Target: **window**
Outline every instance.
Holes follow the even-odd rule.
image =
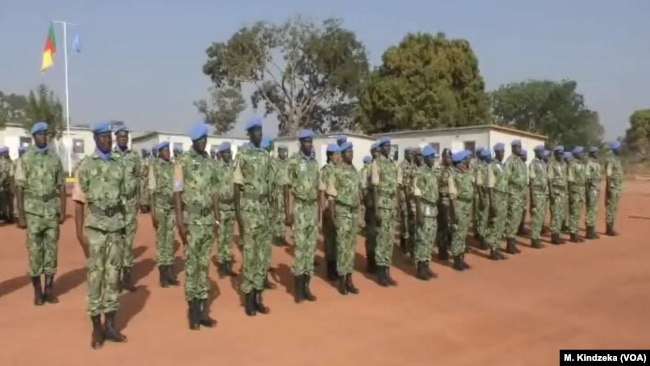
[[[183,144],[181,143],[173,143],[173,151],[181,151],[182,153],[183,149]]]
[[[430,145],[431,146],[432,146],[436,153],[436,156],[441,154],[440,148],[440,144],[435,142],[431,142]]]
[[[398,161],[399,157],[399,145],[391,145],[391,152],[388,156],[392,157],[393,161]]]
[[[73,153],[78,154],[84,154],[84,140],[82,139],[73,139],[72,150],[73,148]]]
[[[19,146],[25,148],[26,148],[32,145],[32,139],[29,137],[20,137],[19,142]]]
[[[464,144],[464,150],[468,150],[469,151],[473,154],[475,153],[476,145],[475,141],[465,141]]]

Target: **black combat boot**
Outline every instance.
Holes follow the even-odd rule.
[[[531,239],[531,247],[537,249],[541,249],[543,247],[540,239]]]
[[[461,256],[461,262],[464,268],[467,270],[471,269],[471,267],[465,260],[465,256],[463,253]]]
[[[308,301],[312,302],[317,300],[316,296],[311,292],[310,288],[310,284],[311,276],[309,275],[302,275],[303,279],[302,284],[303,282],[303,292],[304,298]]]
[[[358,288],[356,288],[352,280],[352,275],[353,274],[349,273],[345,275],[345,281],[346,287],[348,292],[355,295],[359,293],[359,292]]]
[[[189,329],[194,330],[200,330],[200,313],[199,302],[195,299],[188,301],[188,321]]]
[[[39,306],[43,305],[45,302],[43,295],[43,291],[41,281],[41,276],[39,275],[40,276],[31,277],[31,279],[34,291],[34,299],[33,301],[34,305]]]
[[[571,233],[570,236],[570,242],[575,243],[580,243],[584,241],[579,237],[579,235],[577,233]]]
[[[224,272],[226,276],[231,277],[236,277],[237,275],[237,274],[233,269],[233,259],[229,260],[224,263],[225,267]]]
[[[326,262],[326,275],[328,280],[333,282],[337,280],[338,278],[337,270],[336,265],[337,267],[336,261],[329,260],[327,261]]]
[[[276,288],[276,285],[271,282],[268,277],[268,271],[267,273],[264,282],[264,288],[267,289],[271,290]]]
[[[210,328],[216,325],[218,322],[209,316],[209,308],[207,299],[202,299],[197,301],[198,304],[199,320],[200,325],[206,327]]]
[[[122,270],[122,275],[121,288],[129,292],[133,292],[137,290],[133,283],[132,274],[132,268],[130,267],[123,267]]]
[[[442,246],[442,244],[439,248],[438,255],[438,259],[442,261],[446,261],[449,260],[449,252],[446,246]]]
[[[506,259],[506,257],[497,249],[490,249],[490,253],[489,258],[492,260],[499,260]]]
[[[101,321],[101,315],[90,316],[92,324],[91,343],[91,348],[98,349],[102,347],[104,343],[104,336],[103,329]]]
[[[54,294],[53,287],[54,279],[54,275],[50,274],[46,274],[45,277],[45,283],[43,297],[44,301],[51,304],[56,304],[60,301],[58,299]]]
[[[159,281],[161,288],[165,288],[169,287],[168,279],[167,270],[166,266],[162,265],[158,266],[159,272]]]
[[[560,238],[560,234],[558,233],[552,233],[551,236],[551,243],[555,245],[560,245],[564,243],[563,239]]]
[[[485,238],[483,235],[479,235],[478,240],[478,248],[481,250],[487,250],[488,248],[488,246]]]
[[[460,255],[456,255],[454,256],[453,257],[453,269],[457,270],[458,271],[464,271],[465,269],[464,264],[463,266],[462,260]]]
[[[416,263],[416,273],[415,277],[420,280],[426,281],[430,280],[430,276],[428,275],[427,270],[426,262],[421,261]]]
[[[337,287],[338,292],[342,295],[346,295],[348,294],[348,290],[346,280],[346,276],[339,276]]]
[[[254,305],[256,312],[263,314],[269,314],[270,312],[270,308],[264,305],[262,295],[262,291],[257,290],[253,290],[253,294]]]
[[[377,268],[375,258],[375,253],[373,252],[368,252],[366,256],[366,264],[367,264],[366,268],[366,272],[370,274],[376,274],[377,270]]]
[[[608,236],[618,236],[618,234],[614,229],[614,223],[607,223],[606,226],[606,233],[604,233]]]
[[[510,254],[516,254],[520,253],[516,246],[516,242],[515,238],[507,238],[507,241],[506,252]]]
[[[104,325],[104,336],[105,340],[113,342],[121,343],[127,341],[127,337],[119,332],[117,329],[115,320],[116,316],[116,312],[112,311],[114,312],[104,313],[105,318]]]
[[[255,293],[256,292],[252,291],[244,294],[244,304],[245,314],[248,316],[255,316],[256,314],[255,301]]]
[[[172,286],[178,286],[179,282],[176,277],[174,270],[174,266],[172,265],[166,265],[165,268],[166,268],[167,280],[168,284]]]
[[[294,302],[296,303],[300,303],[305,299],[304,290],[304,276],[295,275],[293,276],[294,284]]]
[[[217,262],[217,274],[220,279],[222,279],[226,277],[225,270],[225,263],[223,263]]]
[[[385,287],[391,286],[390,285],[388,279],[388,275],[387,270],[389,269],[385,266],[383,266],[377,265],[377,282],[380,286]]]
[[[591,240],[599,238],[595,231],[595,227],[593,226],[587,226],[586,229],[585,239],[587,239]]]
[[[386,266],[385,268],[386,276],[387,281],[390,286],[397,286],[398,284],[390,275],[390,266]]]

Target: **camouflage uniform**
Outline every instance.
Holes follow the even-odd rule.
[[[5,148],[5,152],[0,157],[0,216],[9,222],[13,220],[12,214],[13,208],[12,209],[13,199],[13,164],[11,160],[8,156],[8,149]]]
[[[586,191],[586,185],[587,181],[586,168],[581,157],[576,156],[569,164],[567,176],[568,190],[570,205],[569,227],[570,239],[571,242],[577,243],[582,241],[578,235],[580,217],[584,206]],[[574,154],[582,154],[582,148],[577,146],[574,150]]]
[[[148,183],[148,179],[149,167],[151,164],[156,162],[156,158],[150,155],[150,153],[146,150],[142,150],[142,158],[140,166],[139,202],[140,208],[142,212],[149,212],[150,208],[150,200],[151,198],[147,191]]]
[[[429,264],[433,251],[433,245],[437,236],[438,226],[437,218],[439,198],[438,179],[433,169],[425,164],[415,169],[412,182],[412,191],[415,199],[416,211],[416,231],[414,253],[414,259],[417,269],[416,277],[420,279],[426,280],[433,276],[429,269]],[[429,148],[425,148],[423,152],[426,156],[434,155]]]
[[[570,204],[571,202],[569,198],[569,191],[566,192],[566,197],[564,209],[564,220],[562,224],[562,231],[568,233],[569,231],[569,222],[571,209],[570,208]],[[565,152],[563,158],[565,165],[564,164],[565,170],[565,175],[568,176],[568,171],[569,165],[573,159],[571,152]],[[567,188],[568,190],[568,183]]]
[[[489,194],[489,201],[490,219],[487,234],[488,236],[487,243],[490,250],[490,258],[494,260],[505,259],[498,250],[499,246],[504,234],[508,210],[508,186],[509,178],[506,170],[502,162],[495,158],[488,164],[487,181],[487,187]],[[498,151],[499,147],[495,147],[494,151]]]
[[[230,276],[234,274],[232,267],[234,259],[232,249],[234,223],[235,219],[234,196],[234,189],[233,178],[234,166],[233,162],[226,162],[222,160],[216,163],[217,167],[218,186],[217,189],[219,199],[220,221],[219,232],[217,240],[217,264],[220,277]]]
[[[473,178],[470,170],[462,171],[458,167],[451,169],[449,180],[447,184],[453,212],[453,223],[454,221],[452,236],[451,251],[454,261],[454,269],[461,271],[470,268],[464,260],[464,255],[466,247],[466,239],[472,219],[471,215],[473,199],[474,195],[473,190]],[[464,159],[456,155],[453,161],[458,162]]]
[[[400,247],[403,253],[409,253],[413,258],[413,253],[415,234],[415,229],[413,213],[412,188],[413,175],[416,167],[414,163],[405,159],[397,165],[398,173],[402,178],[402,181],[399,193],[401,197],[400,201],[401,205],[399,213],[400,223],[399,229],[400,233]],[[405,153],[412,153],[413,149],[408,149]]]
[[[607,227],[606,234],[611,236],[618,235],[613,229],[618,208],[622,187],[623,178],[624,174],[620,158],[612,152],[607,159],[605,168],[606,178],[606,196],[605,200],[606,212],[606,225]],[[616,142],[611,144],[610,147],[613,151],[618,151],[621,145]]]
[[[370,183],[370,166],[371,162],[360,171],[360,180],[362,192],[364,200],[365,245],[366,265],[366,269],[367,273],[374,274],[376,271],[376,260],[375,255],[377,243],[377,227],[375,217],[375,212],[373,186]]]
[[[566,211],[567,203],[567,172],[566,165],[560,156],[559,161],[555,156],[550,159],[547,168],[547,173],[549,184],[550,200],[551,222],[551,228],[552,244],[562,244],[563,240],[559,237]],[[560,153],[564,150],[560,145],[554,149]]]
[[[542,228],[547,207],[547,203],[549,194],[549,184],[546,165],[541,158],[535,157],[530,164],[528,168],[529,172],[529,177],[531,212],[531,246],[534,248],[541,248],[541,240],[540,242]],[[540,147],[543,151],[543,146]]]
[[[469,160],[468,167],[469,172],[472,177],[473,193],[472,205],[471,210],[471,225],[474,237],[477,239],[480,237],[479,229],[480,215],[480,211],[478,207],[480,198],[479,197],[479,191],[476,186],[476,178],[477,172],[480,162],[476,156],[472,156]]]
[[[602,173],[601,165],[596,156],[590,156],[586,163],[586,173],[587,177],[586,190],[586,215],[585,219],[586,231],[586,239],[595,239],[598,237],[595,231],[596,220],[599,201],[600,189]],[[597,148],[593,148],[589,151],[593,153],[597,152]]]
[[[475,183],[474,205],[475,209],[476,225],[476,230],[479,242],[479,249],[487,249],[487,232],[486,234],[489,216],[489,194],[487,184],[488,162],[484,160],[479,160],[474,169]],[[486,150],[488,155],[490,150]]]
[[[273,233],[274,239],[276,243],[284,245],[286,231],[284,201],[284,191],[281,182],[282,177],[286,175],[286,171],[288,164],[288,159],[273,158],[273,175],[272,182],[273,186],[272,188],[274,201],[274,205],[276,206],[277,215],[275,215],[275,221]]]
[[[333,220],[330,216],[328,209],[323,212],[323,246],[327,269],[327,276],[330,281],[337,280],[336,261],[337,255],[336,250],[337,244],[337,231]],[[330,161],[323,166],[320,171],[320,176],[322,181],[320,186],[324,187],[329,180],[336,167],[334,163]]]
[[[521,222],[521,218],[525,205],[527,181],[527,167],[520,157],[513,154],[505,161],[505,169],[508,180],[508,213],[505,225],[505,231],[507,243],[506,252],[512,254],[516,254],[520,252],[516,247],[516,235]],[[517,143],[513,141],[513,147]]]
[[[436,241],[438,248],[438,259],[443,260],[448,260],[448,249],[451,244],[452,235],[451,208],[451,200],[450,200],[448,183],[451,175],[451,167],[444,166],[440,164],[435,166],[434,172],[438,180],[438,184],[440,197],[438,207],[438,213],[437,217],[438,225],[438,229]]]

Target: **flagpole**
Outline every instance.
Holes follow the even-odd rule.
[[[68,176],[71,177],[72,175],[72,166],[71,162],[72,156],[72,143],[70,127],[70,119],[69,96],[69,88],[68,65],[67,38],[67,26],[75,24],[64,21],[58,21],[56,20],[52,22],[54,23],[62,25],[63,33],[64,66],[65,98],[65,116],[66,124],[67,144],[66,148],[67,152],[67,160]]]

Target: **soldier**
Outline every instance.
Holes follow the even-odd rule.
[[[570,205],[569,230],[570,236],[570,241],[574,243],[579,243],[584,241],[579,237],[579,224],[581,212],[584,207],[587,180],[586,169],[583,159],[583,149],[580,145],[573,148],[573,158],[569,165],[567,174],[568,190]]]
[[[520,156],[521,152],[521,142],[518,138],[511,142],[511,154],[505,162],[505,170],[508,181],[508,215],[505,224],[505,231],[507,243],[506,246],[506,252],[510,254],[517,254],[521,252],[516,246],[516,236],[519,225],[521,221],[521,215],[524,209],[525,204],[527,169]]]
[[[521,221],[517,231],[517,235],[522,236],[526,236],[527,232],[525,228],[525,222],[527,210],[527,204],[531,198],[527,196],[529,195],[527,190],[524,195],[524,203],[523,207]],[[520,156],[525,165],[527,166],[527,150],[522,148]],[[525,170],[526,177],[525,181],[526,185],[529,185],[528,170]]]
[[[549,184],[550,210],[551,212],[551,223],[550,227],[551,233],[551,243],[555,245],[564,244],[564,240],[560,238],[560,233],[566,212],[567,202],[567,171],[563,156],[564,154],[564,146],[558,145],[553,149],[554,153],[553,157],[549,162],[547,168],[547,173]]]
[[[544,165],[545,169],[547,169],[549,160],[551,156],[551,152],[548,150],[544,150],[543,159],[542,158]],[[544,234],[549,232],[550,223],[549,221],[549,226],[545,226],[543,220],[542,225],[541,233]],[[546,206],[546,210],[550,210],[550,192],[549,190],[549,195],[547,195]],[[545,217],[547,212],[543,212],[543,217]]]
[[[473,187],[472,182],[473,178],[468,166],[471,153],[465,150],[453,154],[452,159],[454,167],[449,177],[447,185],[449,192],[450,201],[451,221],[453,225],[451,252],[453,259],[453,268],[458,271],[470,269],[470,266],[464,261],[466,242],[466,238],[471,221],[471,213],[473,198]]]
[[[268,219],[268,208],[271,203],[270,181],[272,176],[270,155],[261,148],[262,132],[262,122],[261,118],[256,117],[249,121],[246,127],[250,140],[247,147],[241,149],[236,156],[233,176],[235,212],[241,239],[243,243],[241,289],[245,296],[244,303],[245,313],[249,316],[253,316],[257,313],[268,314],[270,309],[264,305],[262,295],[267,277],[271,240],[266,223]]]
[[[398,172],[396,165],[389,157],[391,146],[391,139],[385,136],[380,138],[378,146],[380,154],[372,164],[370,170],[370,183],[372,184],[375,220],[378,229],[377,238],[377,244],[375,256],[377,271],[377,280],[380,285],[385,287],[390,286],[396,286],[397,282],[390,276],[390,267],[392,263],[394,229],[393,225],[394,211],[395,207],[401,207],[401,200],[399,194],[399,188],[403,183],[402,177]]]
[[[32,126],[31,133],[34,140],[34,147],[30,149],[28,154],[17,160],[15,179],[19,228],[27,229],[26,244],[28,251],[28,272],[34,288],[34,305],[42,305],[46,302],[56,304],[58,300],[53,291],[54,278],[57,268],[57,252],[59,233],[59,225],[65,221],[66,215],[66,194],[64,173],[61,161],[57,153],[49,149],[47,138],[48,125],[44,122],[37,122]],[[45,288],[41,286],[41,275],[45,277]]]
[[[124,249],[121,251],[123,256],[122,263],[121,284],[121,288],[131,292],[137,290],[133,282],[132,271],[134,259],[133,252],[133,248],[134,240],[137,228],[137,216],[139,209],[141,179],[142,163],[140,158],[137,153],[128,148],[129,136],[129,131],[126,126],[122,125],[115,131],[116,143],[113,155],[122,162],[125,172],[124,212],[125,218],[124,243]]]
[[[438,259],[442,261],[447,261],[449,257],[448,249],[451,243],[452,237],[451,206],[448,183],[450,178],[451,170],[451,153],[449,149],[444,149],[441,155],[442,159],[441,164],[434,169],[438,182],[440,196],[438,214],[438,234],[436,240],[438,248]]]
[[[426,281],[437,276],[430,269],[429,264],[433,251],[433,240],[437,235],[437,221],[439,193],[437,178],[433,169],[436,150],[431,145],[426,145],[421,152],[424,162],[422,166],[418,167],[413,176],[412,189],[416,211],[415,215],[417,228],[415,241],[414,256],[414,260],[416,264],[416,278]]]
[[[336,249],[336,235],[337,231],[329,210],[325,210],[323,213],[323,229],[324,251],[326,262],[326,276],[329,281],[335,281],[338,279],[336,259],[337,258]],[[331,175],[335,168],[340,162],[340,146],[336,144],[329,144],[326,148],[327,162],[321,169],[320,174],[322,182],[321,187],[323,187],[329,180]]]
[[[75,219],[76,235],[87,261],[88,294],[87,292],[88,311],[93,327],[90,346],[95,349],[102,347],[105,340],[116,342],[126,342],[126,337],[117,330],[115,318],[119,305],[119,299],[120,266],[122,262],[123,236],[125,225],[124,211],[125,173],[121,160],[111,153],[112,137],[110,122],[102,122],[95,125],[92,130],[97,149],[90,155],[83,159],[76,172],[75,181],[72,197],[75,202]],[[102,327],[101,317],[103,313],[105,322]]]
[[[539,145],[534,148],[535,157],[528,167],[529,175],[529,187],[530,191],[529,195],[530,199],[531,229],[530,233],[531,239],[531,247],[538,249],[542,248],[541,239],[541,233],[549,195],[549,184],[546,165],[544,162],[544,152],[545,150],[543,145]]]
[[[486,185],[487,191],[489,216],[487,234],[488,238],[487,243],[490,250],[490,260],[502,260],[507,258],[498,250],[504,233],[508,211],[508,176],[503,163],[505,147],[503,143],[496,143],[493,148],[495,157],[489,164],[487,170],[487,180]]]
[[[370,274],[376,274],[376,261],[375,259],[376,247],[377,227],[375,221],[374,195],[372,186],[370,183],[370,167],[378,155],[378,145],[375,141],[371,146],[370,152],[371,156],[368,168],[362,173],[361,182],[362,193],[364,198],[365,241],[366,267],[366,272]]]
[[[153,157],[153,152],[151,152],[146,149],[141,149],[142,157],[140,185],[140,193],[139,197],[140,201],[139,203],[141,212],[146,213],[150,212],[150,196],[147,191],[148,183],[148,177],[149,167],[152,162],[155,162],[155,157]],[[154,146],[153,150],[157,150]]]
[[[277,208],[273,203],[273,191],[275,183],[273,181],[275,173],[275,170],[271,153],[273,149],[273,140],[265,135],[261,141],[260,147],[268,153],[271,158],[271,163],[269,181],[269,199],[270,197],[269,205],[266,206],[268,210],[267,216],[267,228],[269,237],[272,244],[273,240],[272,238],[273,234],[274,226],[273,218],[279,215],[275,212]],[[273,289],[277,286],[268,280],[268,274],[273,271],[271,259],[272,255],[272,247],[267,245],[267,254],[265,255],[267,266],[267,275],[265,278],[264,285],[265,289]]]
[[[294,299],[297,304],[304,300],[315,301],[316,297],[310,292],[310,280],[314,271],[314,262],[320,217],[323,205],[319,200],[320,194],[323,190],[318,162],[312,158],[312,139],[314,135],[311,130],[300,130],[299,135],[300,151],[292,156],[289,160],[286,174],[283,179],[286,224],[292,227],[295,248],[293,265],[291,269],[294,279]]]
[[[177,286],[179,283],[175,277],[174,264],[174,240],[175,216],[173,210],[173,175],[174,165],[171,161],[170,155],[169,142],[165,141],[160,143],[157,150],[158,161],[149,163],[148,182],[147,187],[151,197],[149,201],[151,205],[151,217],[153,226],[156,231],[156,244],[157,262],[160,278],[159,280],[161,287],[166,288],[170,286]]]
[[[173,187],[175,219],[178,233],[184,246],[185,268],[185,277],[184,281],[185,297],[188,304],[188,315],[189,329],[198,330],[200,326],[213,327],[217,322],[209,316],[208,301],[210,286],[208,271],[211,247],[221,222],[219,206],[219,199],[216,189],[218,182],[216,164],[205,151],[209,126],[201,123],[192,127],[189,134],[192,144],[191,149],[186,153],[178,157],[174,165],[173,178]]]
[[[0,218],[4,218],[9,223],[13,222],[12,210],[13,198],[13,187],[12,189],[13,181],[13,164],[9,155],[9,148],[4,146],[0,148],[0,178],[2,178],[0,182]]]
[[[589,157],[586,163],[586,174],[587,178],[586,189],[586,215],[585,219],[586,231],[585,239],[596,239],[600,236],[596,233],[595,228],[600,189],[601,179],[602,174],[601,170],[601,166],[597,155],[599,150],[598,147],[591,147],[589,150]]]
[[[618,234],[614,229],[614,224],[621,192],[624,173],[619,155],[621,146],[620,142],[614,142],[610,144],[611,153],[607,158],[605,167],[606,183],[606,195],[605,199],[606,213],[606,235],[611,236],[617,236]]]
[[[362,235],[365,235],[365,231],[366,227],[365,225],[366,209],[365,205],[366,199],[364,192],[364,179],[367,179],[369,166],[373,159],[369,156],[364,156],[362,160],[363,164],[362,168],[359,171],[360,182],[360,186],[362,197],[362,203],[360,208],[361,212],[360,216],[365,219],[361,222],[360,221],[360,226],[362,231]]]
[[[272,160],[274,161],[273,184],[273,192],[274,204],[276,207],[277,215],[275,215],[274,234],[274,244],[278,246],[286,246],[286,235],[284,199],[284,193],[283,188],[280,183],[281,178],[286,175],[286,171],[288,164],[288,149],[286,145],[281,145],[277,148],[278,157]]]
[[[474,195],[472,203],[471,212],[471,225],[473,233],[474,239],[478,241],[479,240],[478,225],[478,215],[479,211],[477,206],[478,204],[478,191],[476,188],[476,172],[479,161],[479,155],[482,148],[478,147],[475,151],[470,153],[468,164],[468,169],[472,177],[472,182]],[[469,247],[466,247],[466,251],[469,251]]]
[[[475,204],[477,216],[477,222],[476,220],[478,239],[478,245],[479,249],[484,250],[488,249],[486,232],[489,218],[489,194],[487,186],[488,179],[487,175],[489,162],[491,157],[491,152],[489,148],[483,148],[479,150],[479,160],[475,168]]]
[[[569,196],[567,191],[565,205],[564,220],[562,226],[562,232],[569,233],[570,206],[570,201]],[[565,164],[565,169],[568,169],[569,166],[572,159],[572,153],[569,151],[565,151],[563,154],[563,160]],[[568,170],[565,173],[568,178]]]
[[[234,164],[232,158],[231,144],[228,142],[223,142],[218,149],[218,153],[221,159],[217,164],[218,176],[218,183],[217,190],[219,197],[219,206],[221,222],[217,239],[217,267],[219,278],[237,275],[233,270],[233,255],[232,250],[233,232],[235,216],[234,203],[233,180]]]
[[[340,294],[345,295],[349,293],[358,295],[359,291],[352,281],[352,274],[353,270],[358,228],[358,208],[363,198],[361,190],[361,177],[353,164],[353,145],[347,141],[340,145],[342,162],[329,174],[326,192],[328,197],[328,204],[329,215],[334,221],[337,233],[336,261],[338,278],[338,290]]]
[[[402,253],[409,254],[413,259],[413,240],[414,238],[409,235],[413,218],[411,213],[412,199],[411,194],[413,172],[415,167],[413,163],[413,149],[409,147],[404,150],[404,160],[398,164],[398,176],[402,176],[402,181],[399,187],[399,192],[401,205],[399,213],[400,221],[400,248]]]
[[[12,214],[11,218],[13,219],[18,217],[17,204],[16,188],[15,183],[15,173],[17,166],[18,162],[22,157],[24,155],[25,151],[26,150],[24,146],[20,146],[18,149],[18,157],[19,158],[14,161],[13,162],[12,171],[12,175],[14,178],[13,191],[12,198],[13,196],[12,205],[12,210],[14,210],[10,213]]]

